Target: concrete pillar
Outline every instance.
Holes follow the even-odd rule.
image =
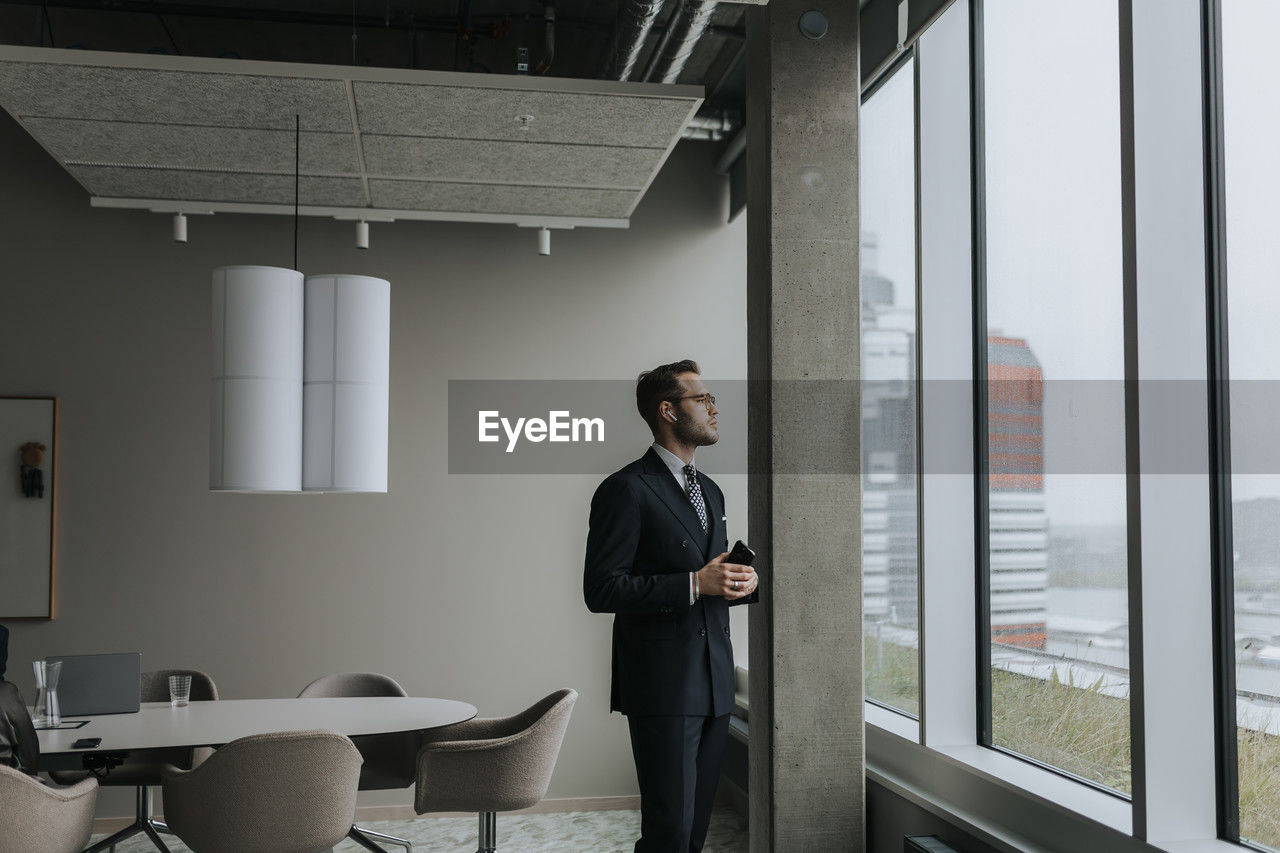
[[[859,85],[858,4],[852,0],[773,0],[748,12],[748,368],[749,522],[752,544],[762,556],[762,601],[750,614],[750,851],[859,851],[863,850],[864,768],[861,603],[858,137]],[[829,28],[819,40],[801,34],[800,17],[813,9],[825,15]]]

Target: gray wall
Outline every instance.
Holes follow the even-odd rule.
[[[292,696],[313,677],[332,671],[375,670],[396,676],[412,694],[465,699],[487,716],[511,713],[561,685],[582,693],[548,796],[581,797],[636,793],[624,718],[608,713],[610,617],[587,613],[581,599],[581,562],[594,476],[450,476],[446,451],[446,395],[448,379],[633,378],[639,370],[665,360],[695,356],[709,378],[745,379],[745,217],[725,226],[726,189],[711,146],[682,143],[637,211],[630,229],[556,232],[551,258],[537,257],[534,232],[513,227],[411,222],[372,226],[372,250],[356,252],[351,223],[303,219],[300,258],[303,272],[362,272],[392,280],[390,491],[385,495],[270,496],[212,494],[207,490],[210,271],[235,262],[291,266],[292,223],[287,217],[190,216],[190,245],[173,244],[165,215],[90,209],[85,192],[6,116],[0,116],[0,250],[4,259],[0,343],[0,395],[55,394],[60,400],[56,616],[52,622],[12,623],[10,674],[31,700],[30,659],[58,653],[140,650],[145,669],[187,665],[212,673],[224,698]],[[745,475],[718,477],[728,496],[730,538],[745,536]],[[634,445],[617,459],[619,466],[642,453],[649,436],[636,416]],[[103,798],[102,815],[129,813],[127,795]],[[745,612],[737,608],[733,638],[745,660]],[[745,429],[745,412],[726,412],[721,430]],[[398,792],[364,802],[410,802]]]

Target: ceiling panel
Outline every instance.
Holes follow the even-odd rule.
[[[419,86],[355,81],[354,89],[361,130],[367,133],[517,141],[554,142],[597,145],[665,148],[672,142],[672,127],[682,127],[691,109],[687,99],[652,97],[614,96],[583,93],[464,88],[459,86]],[[527,131],[520,129],[520,115],[533,115]]]
[[[293,131],[197,127],[186,125],[161,125],[67,119],[32,118],[25,121],[27,129],[39,138],[51,154],[69,164],[104,164],[228,171],[265,172],[293,175],[295,165],[295,135]],[[305,132],[298,141],[300,168],[304,174],[360,175],[355,134]]]
[[[0,103],[88,190],[96,206],[178,209],[241,212],[293,213],[294,115],[301,117],[299,157],[302,214],[377,219],[441,219],[455,213],[471,220],[531,224],[530,217],[562,225],[624,226],[702,100],[701,87],[248,61],[0,46]],[[533,116],[521,130],[520,115]]]
[[[110,197],[136,197],[176,200],[236,202],[293,206],[294,201],[294,180],[292,175],[272,175],[72,165],[67,170],[95,195]],[[366,205],[362,182],[357,178],[338,178],[303,176],[299,182],[300,204],[330,207],[362,207]]]
[[[636,194],[630,191],[600,190],[553,187],[506,186],[370,179],[370,190],[375,206],[391,209],[446,211],[469,213],[497,213],[514,215],[564,215],[560,212],[571,208],[577,216],[613,219],[627,217]]]
[[[298,114],[304,130],[351,131],[350,106],[343,81],[245,75],[231,73],[221,74],[24,62],[0,62],[0,90],[6,110],[18,116],[46,116],[168,124],[182,124],[233,127],[293,129]],[[82,53],[82,59],[91,59],[93,55]]]
[[[475,141],[416,137],[367,135],[362,136],[366,169],[370,175],[457,181],[628,189],[639,190],[661,163],[665,149],[627,148],[580,145],[573,146],[528,142],[485,142],[481,153]]]

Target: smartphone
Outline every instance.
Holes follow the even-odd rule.
[[[99,746],[101,742],[101,738],[93,737],[95,738],[82,738],[73,742],[72,747],[74,749],[84,749],[95,748]]]
[[[741,540],[737,540],[726,558],[724,562],[742,565],[750,566],[755,556],[755,552],[751,549]]]

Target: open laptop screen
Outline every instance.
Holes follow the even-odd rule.
[[[47,661],[62,661],[62,666],[57,691],[61,716],[68,717],[137,712],[140,707],[140,653],[50,656]]]

